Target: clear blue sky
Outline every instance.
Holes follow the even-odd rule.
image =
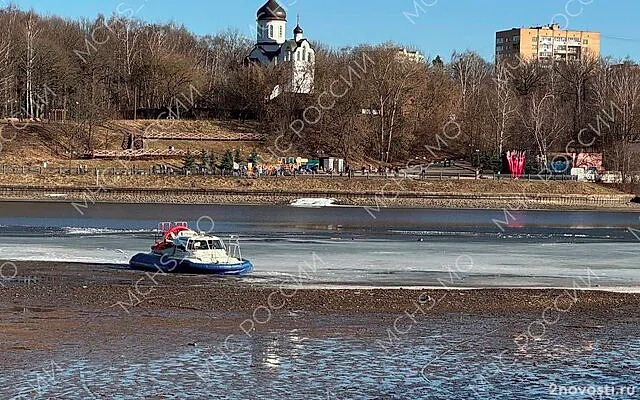
[[[431,57],[439,54],[448,59],[453,50],[473,49],[488,59],[493,59],[495,31],[514,27],[549,24],[556,14],[556,21],[570,29],[601,31],[602,35],[602,54],[620,58],[629,56],[640,62],[640,31],[638,27],[640,0],[366,0],[280,0],[288,12],[289,30],[293,29],[297,12],[301,15],[301,24],[309,38],[323,42],[333,47],[340,47],[362,43],[377,43],[389,40],[416,47]],[[249,36],[255,23],[255,13],[264,0],[80,0],[14,0],[22,10],[32,8],[41,13],[74,18],[84,17],[92,18],[99,13],[134,12],[141,19],[154,22],[173,21],[184,25],[197,34],[210,34],[230,27],[238,29]],[[422,10],[416,11],[415,4],[421,4]],[[5,4],[10,0],[0,0]]]

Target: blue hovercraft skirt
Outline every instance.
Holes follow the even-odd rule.
[[[138,269],[158,271],[170,273],[218,274],[223,275],[240,275],[249,273],[253,270],[253,266],[251,262],[243,259],[241,263],[230,264],[216,263],[198,263],[184,259],[174,258],[164,255],[160,255],[153,253],[139,253],[132,258],[129,263],[132,269]]]

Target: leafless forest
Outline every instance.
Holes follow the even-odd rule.
[[[449,153],[486,165],[494,164],[504,150],[518,149],[547,162],[553,153],[591,150],[604,152],[607,168],[625,173],[639,168],[633,150],[640,137],[640,67],[632,60],[593,59],[549,65],[514,60],[498,64],[485,60],[473,51],[455,52],[447,64],[438,57],[423,64],[400,58],[394,44],[335,49],[316,42],[317,56],[314,94],[306,96],[283,94],[270,101],[273,88],[287,78],[287,65],[263,68],[243,62],[254,41],[237,31],[228,30],[202,38],[175,24],[150,24],[125,15],[98,18],[92,21],[76,21],[43,16],[9,7],[0,11],[0,99],[5,117],[47,122],[63,120],[81,127],[87,147],[91,147],[90,128],[112,119],[157,118],[251,119],[258,121],[268,147],[277,155],[331,153],[351,159],[369,159],[391,163]]]

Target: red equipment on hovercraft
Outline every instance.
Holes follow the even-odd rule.
[[[163,235],[162,239],[158,240],[152,245],[151,250],[154,251],[160,251],[165,250],[174,246],[173,239],[181,232],[190,230],[188,227],[186,222],[163,222],[158,224],[158,232]]]

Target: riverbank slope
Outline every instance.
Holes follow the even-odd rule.
[[[198,176],[102,175],[97,177],[90,174],[65,176],[56,174],[0,174],[0,200],[52,200],[92,204],[98,202],[133,203],[254,204],[288,204],[299,198],[333,198],[338,205],[369,207],[376,209],[389,207],[434,208],[581,209],[619,209],[640,210],[632,201],[635,196],[605,186],[582,182],[554,181],[476,180],[471,179],[435,180],[423,180],[408,178],[361,178],[300,176],[296,177],[268,177],[257,179],[230,177]]]

